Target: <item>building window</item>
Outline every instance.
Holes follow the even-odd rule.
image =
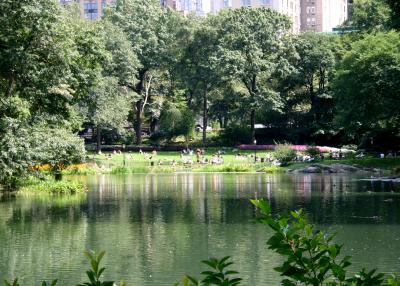
[[[96,3],[85,3],[84,6],[84,10],[85,18],[88,19],[97,19],[98,17],[98,4]]]
[[[251,6],[251,0],[242,0],[242,6]]]
[[[260,0],[262,6],[265,6],[270,5],[270,1],[272,0]]]
[[[232,7],[232,0],[224,0],[224,7]]]
[[[313,6],[309,6],[311,7],[307,7],[307,14],[314,14],[315,12],[315,7]]]

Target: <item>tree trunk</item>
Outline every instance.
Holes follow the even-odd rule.
[[[11,97],[13,94],[14,83],[15,81],[13,76],[12,76],[9,81],[8,87],[7,88],[6,95],[7,97]]]
[[[98,125],[96,129],[97,143],[97,145],[96,150],[98,154],[101,152],[101,129],[99,125]]]
[[[206,145],[207,129],[208,122],[207,113],[207,89],[206,89],[203,96],[203,136],[202,141],[204,147]]]
[[[140,101],[136,102],[136,118],[135,127],[136,139],[136,143],[137,145],[141,145],[142,143],[142,114],[141,110],[142,106],[142,100],[138,100]]]
[[[218,116],[218,119],[221,130],[224,126],[224,123],[223,116]]]
[[[250,127],[251,125],[251,144],[254,144],[255,138],[255,110],[253,110],[255,109],[251,110]]]
[[[155,118],[152,118],[150,122],[150,131],[152,135],[154,132],[156,132],[157,125],[157,121],[159,121]]]

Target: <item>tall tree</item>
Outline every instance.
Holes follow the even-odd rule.
[[[209,100],[209,92],[222,82],[221,76],[218,73],[217,66],[218,66],[216,45],[218,44],[218,36],[215,24],[216,18],[210,16],[204,20],[198,21],[191,38],[186,44],[179,68],[181,72],[181,78],[191,94],[191,98],[188,104],[190,108],[194,100],[200,103],[202,112],[203,122],[203,133],[202,140],[203,144],[206,144],[208,120]]]
[[[63,29],[63,20],[60,6],[56,2],[47,0],[19,1],[6,0],[0,2],[0,59],[0,98],[11,97],[17,95],[29,101],[32,110],[39,112],[57,113],[67,115],[68,111],[67,105],[72,102],[75,97],[73,86],[75,79],[72,68],[76,63],[76,47],[73,41],[73,35],[70,29]]]
[[[334,84],[335,97],[337,104],[337,121],[339,125],[348,136],[359,143],[361,139],[368,137],[373,138],[375,133],[388,132],[384,143],[390,142],[394,143],[399,141],[400,112],[398,107],[400,102],[400,35],[396,32],[389,32],[387,33],[378,33],[375,35],[368,35],[363,39],[352,44],[352,49],[344,55],[344,59],[340,65]],[[392,134],[390,140],[389,133]],[[376,144],[378,140],[374,140]]]
[[[290,68],[285,53],[288,49],[289,44],[286,40],[291,26],[290,19],[286,16],[270,9],[260,9],[242,8],[222,11],[218,17],[218,33],[220,34],[218,47],[219,57],[221,61],[220,67],[224,75],[240,81],[244,84],[248,92],[248,97],[244,99],[244,104],[247,108],[250,115],[251,137],[252,143],[255,139],[255,129],[256,111],[262,106],[267,108],[277,106],[280,101],[279,96],[272,87],[271,82],[278,76],[289,72]]]
[[[88,98],[85,101],[83,107],[86,117],[86,121],[92,123],[96,129],[97,141],[97,151],[101,152],[101,135],[102,129],[108,128],[109,129],[114,129],[120,132],[124,132],[124,127],[126,127],[131,104],[133,100],[133,96],[119,85],[117,77],[100,77],[99,81],[89,94]]]
[[[391,8],[392,26],[394,28],[398,30],[400,29],[400,2],[397,0],[387,0],[388,3]]]
[[[389,28],[391,25],[390,21],[391,19],[391,11],[390,7],[385,0],[354,0],[352,7],[352,11],[351,24],[353,27],[362,31],[382,31]]]
[[[134,103],[135,121],[136,143],[141,145],[142,141],[142,126],[145,109],[151,101],[151,90],[157,71],[164,68],[164,63],[169,60],[170,48],[174,41],[171,24],[175,22],[177,15],[168,9],[163,9],[157,0],[119,0],[116,4],[115,10],[110,13],[108,17],[110,21],[114,23],[126,32],[133,48],[137,54],[140,64],[137,77],[137,84],[127,86],[134,91],[138,96]]]

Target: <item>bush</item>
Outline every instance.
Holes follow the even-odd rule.
[[[277,144],[275,150],[273,154],[274,158],[281,162],[282,166],[286,166],[290,162],[296,157],[296,151],[290,148],[290,145],[286,144]]]
[[[400,281],[395,277],[391,277],[385,282],[383,273],[378,273],[374,270],[368,272],[364,269],[352,277],[346,277],[346,269],[351,265],[350,256],[342,256],[341,251],[343,246],[333,243],[334,236],[324,231],[314,229],[314,225],[308,223],[301,211],[293,211],[290,216],[281,215],[275,216],[271,214],[271,205],[262,200],[252,200],[252,202],[260,211],[262,216],[258,218],[259,222],[270,227],[273,232],[272,236],[267,243],[270,249],[287,259],[279,266],[274,269],[286,278],[282,280],[282,285],[292,286],[299,285],[341,285],[352,286],[387,285],[399,285]]]
[[[285,172],[285,169],[277,166],[272,166],[268,167],[265,167],[258,171],[261,171],[259,172],[272,173],[281,173]]]
[[[35,179],[28,184],[22,187],[18,190],[23,194],[41,194],[64,195],[72,195],[82,193],[84,193],[86,190],[85,186],[81,183],[76,181],[56,181],[52,179],[44,180],[44,181],[37,179]]]
[[[314,146],[309,146],[306,151],[306,154],[314,158],[317,158],[320,154],[320,150]]]
[[[111,174],[127,174],[131,173],[131,171],[128,167],[120,166],[116,166],[118,167],[113,167],[111,171]]]
[[[249,128],[245,126],[236,125],[232,125],[223,130],[219,138],[220,144],[224,146],[233,146],[241,144],[246,144],[250,143],[251,134]]]

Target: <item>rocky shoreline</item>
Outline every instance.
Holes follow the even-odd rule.
[[[296,170],[290,169],[287,171],[290,173],[304,173],[308,174],[317,173],[346,173],[367,172],[376,172],[374,173],[380,172],[380,170],[376,168],[360,167],[360,166],[341,164],[326,165],[322,164],[318,164],[316,163],[301,169],[294,169]]]

